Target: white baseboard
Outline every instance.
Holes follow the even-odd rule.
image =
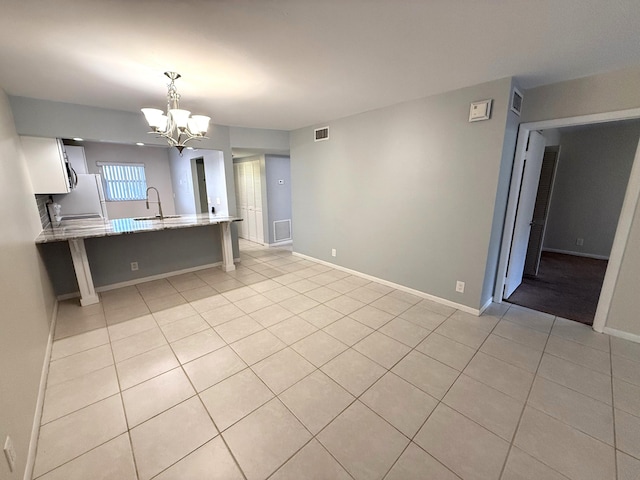
[[[328,262],[296,252],[292,252],[292,254],[310,261],[328,266],[351,274],[372,281],[418,296],[423,298],[475,315],[479,317],[483,309],[488,307],[488,303],[482,310],[472,308],[465,305],[461,304],[417,290],[357,271]]]
[[[488,301],[479,309],[480,315],[493,303],[493,296],[488,299]]]
[[[267,244],[268,247],[278,247],[288,245],[292,245],[293,241],[290,239],[291,240],[286,240],[284,241]]]
[[[56,300],[53,309],[48,339],[43,364],[37,398],[32,429],[23,480],[31,480],[33,475],[37,450],[37,445],[42,417],[44,401],[50,361],[55,330],[57,321],[58,305],[58,301]]]
[[[601,260],[609,260],[609,256],[605,256],[586,253],[557,249],[544,248],[542,252],[547,252],[564,254],[569,255],[581,257],[590,258]]]
[[[636,343],[640,343],[640,335],[630,333],[619,330],[610,327],[606,327],[603,329],[603,333],[616,337],[631,341]]]

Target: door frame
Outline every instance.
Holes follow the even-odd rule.
[[[624,110],[525,123],[520,124],[517,138],[505,218],[493,299],[497,303],[502,303],[505,280],[510,254],[512,240],[525,155],[528,138],[531,131],[610,122],[615,121],[636,119],[640,118],[640,108]],[[640,198],[640,141],[639,141],[625,194],[623,203],[595,316],[593,326],[593,330],[603,333],[611,304],[622,260],[630,232],[635,210]]]

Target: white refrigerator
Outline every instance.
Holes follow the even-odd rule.
[[[57,195],[53,195],[54,202],[60,204],[61,208],[60,216],[64,219],[85,218],[96,218],[100,217],[106,220],[108,219],[102,180],[100,174],[77,174],[78,181],[76,186],[70,193]]]

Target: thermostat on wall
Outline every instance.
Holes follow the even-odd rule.
[[[491,113],[492,99],[483,100],[471,103],[469,118],[469,122],[473,122],[477,121],[486,120],[490,118]]]

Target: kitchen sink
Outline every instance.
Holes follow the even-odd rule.
[[[162,218],[158,215],[154,216],[142,217],[135,218],[132,220],[139,221],[160,220],[172,219],[181,217],[181,215],[166,215]]]

